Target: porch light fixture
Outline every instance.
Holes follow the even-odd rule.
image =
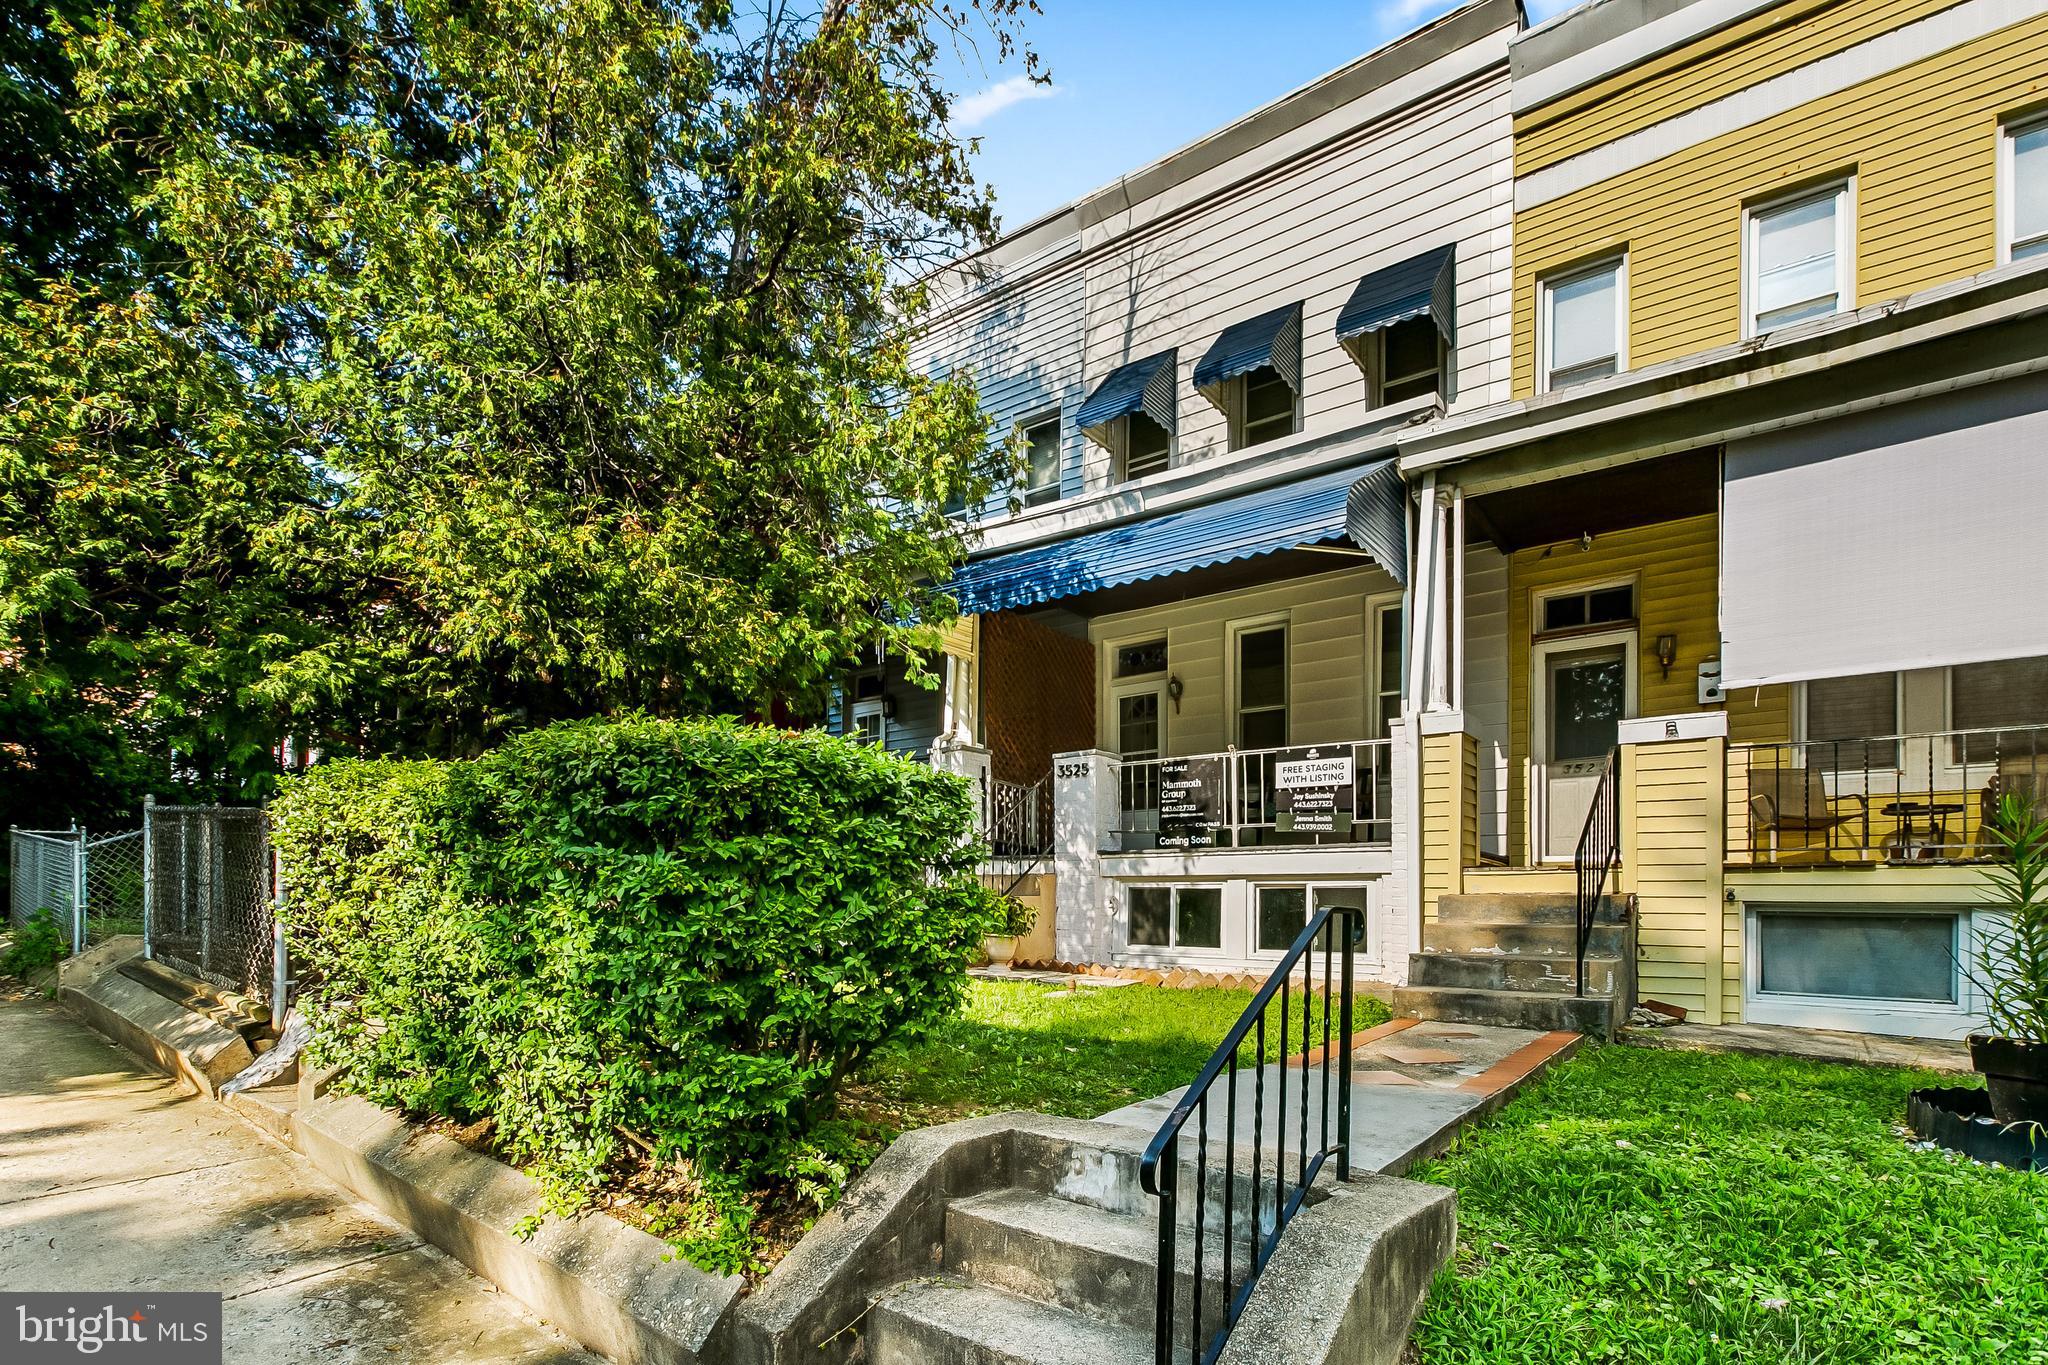
[[[1175,714],[1179,714],[1184,687],[1177,674],[1171,674],[1167,683],[1167,694],[1174,707]]]
[[[1661,668],[1663,677],[1667,679],[1677,656],[1677,640],[1675,634],[1665,634],[1657,637],[1655,643],[1656,658]]]

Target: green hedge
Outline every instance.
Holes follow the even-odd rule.
[[[303,1003],[316,1028],[316,1057],[347,1064],[348,1086],[377,1101],[467,1121],[489,1116],[507,1153],[534,1166],[570,1204],[600,1180],[625,1131],[653,1140],[661,1158],[688,1157],[703,1170],[746,1181],[787,1172],[800,1139],[830,1113],[836,1081],[885,1040],[914,1033],[957,1009],[968,951],[1001,913],[972,871],[970,791],[962,780],[843,740],[715,721],[567,723],[530,733],[477,760],[451,763],[340,760],[291,781],[274,806],[293,959],[315,981]]]

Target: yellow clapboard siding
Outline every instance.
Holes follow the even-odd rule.
[[[1621,243],[1629,251],[1629,362],[1635,368],[1740,339],[1740,296],[1741,224],[1744,204],[1810,180],[1853,170],[1857,184],[1856,303],[1867,306],[1989,268],[1995,249],[1995,164],[1999,117],[2048,93],[2048,15],[1934,56],[1820,101],[1714,139],[1518,215],[1515,222],[1515,393],[1534,392],[1536,285],[1542,275]]]
[[[1797,0],[1707,36],[1517,118],[1516,174],[1525,174],[1856,45],[1892,29],[1951,7],[1958,0]]]
[[[1577,585],[1623,580],[1638,582],[1638,715],[1658,715],[1698,711],[1696,675],[1699,663],[1719,652],[1716,601],[1718,552],[1716,519],[1710,515],[1598,536],[1588,551],[1575,544],[1519,550],[1509,561],[1508,638],[1510,778],[1508,824],[1510,862],[1528,861],[1527,791],[1529,781],[1532,613],[1538,596]],[[1655,659],[1655,640],[1661,633],[1678,636],[1678,658],[1667,679]]]

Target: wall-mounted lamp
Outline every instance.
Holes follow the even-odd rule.
[[[896,717],[896,702],[893,696],[885,694],[881,699],[880,711],[883,717],[893,721]]]
[[[1656,658],[1661,668],[1663,677],[1668,679],[1669,673],[1677,658],[1677,639],[1675,634],[1665,634],[1657,637],[1655,641]]]
[[[1182,682],[1176,674],[1169,676],[1167,683],[1167,694],[1173,705],[1175,714],[1179,714],[1184,687]]]

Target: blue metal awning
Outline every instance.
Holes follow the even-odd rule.
[[[1240,321],[1223,330],[1195,368],[1193,382],[1198,390],[1208,391],[1228,381],[1270,364],[1298,395],[1301,390],[1301,304],[1297,303]]]
[[[1406,581],[1405,493],[1393,459],[1248,493],[1206,505],[1077,536],[1069,540],[974,561],[957,570],[948,586],[966,615],[1037,604],[1348,536],[1399,581]]]
[[[1118,419],[1141,410],[1168,433],[1175,430],[1173,394],[1176,351],[1167,351],[1126,364],[1111,372],[1084,403],[1076,416],[1075,424],[1085,432],[1095,431]]]
[[[1375,271],[1361,280],[1340,313],[1334,333],[1339,341],[1350,344],[1367,334],[1424,314],[1432,317],[1448,344],[1454,344],[1455,244],[1448,244]]]

